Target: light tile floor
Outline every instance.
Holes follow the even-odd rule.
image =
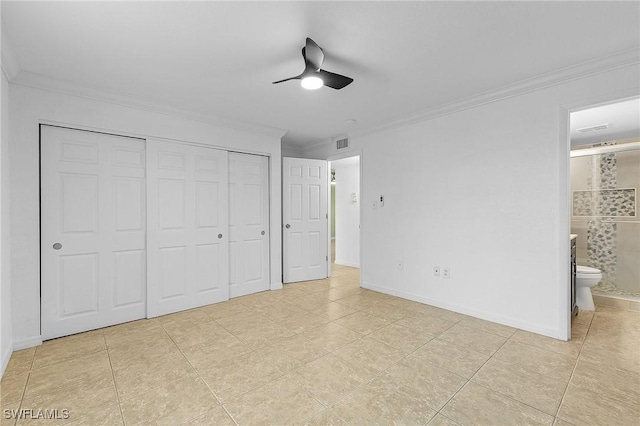
[[[564,342],[358,287],[358,270],[337,266],[331,279],[287,285],[283,290],[261,293],[151,320],[142,320],[45,342],[42,346],[14,353],[1,383],[2,426],[16,422],[5,418],[5,410],[67,409],[70,415],[66,420],[16,421],[20,424],[133,425],[139,424],[194,425],[340,425],[344,424],[471,425],[545,424],[550,425],[640,425],[640,313],[600,305],[595,313],[582,312],[573,322],[573,340]]]

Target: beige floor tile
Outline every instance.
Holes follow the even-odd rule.
[[[126,424],[178,425],[206,414],[212,409],[216,407],[219,403],[201,379],[196,377],[187,377],[171,382],[166,382],[161,386],[145,393],[121,400],[121,407]]]
[[[454,396],[441,411],[443,415],[462,425],[549,425],[553,423],[554,417],[479,385],[470,382]]]
[[[17,373],[3,376],[0,382],[0,400],[3,404],[7,404],[21,400],[23,396],[29,376],[28,371],[23,373]]]
[[[558,340],[550,337],[540,335],[519,329],[511,338],[512,340],[527,344],[536,347],[554,352],[559,354],[571,356],[576,359],[579,354],[583,344],[583,340],[571,340],[567,342]]]
[[[469,350],[461,346],[436,338],[425,345],[409,356],[409,358],[415,358],[423,362],[431,364],[445,369],[469,380],[483,364],[489,359],[489,355]]]
[[[372,376],[385,369],[405,356],[405,353],[386,344],[367,336],[353,342],[334,352],[334,354],[340,357],[346,362],[353,364],[359,368],[365,370],[368,374]]]
[[[554,421],[553,426],[577,426],[573,424],[560,418],[556,417]]]
[[[258,309],[280,301],[282,294],[281,292],[267,290],[262,292],[243,296],[236,298],[239,302],[251,308]]]
[[[632,404],[636,404],[640,405],[640,373],[621,370],[583,360],[580,357],[570,383],[575,387],[587,389],[593,392],[599,393],[606,397],[618,400]]]
[[[308,312],[295,314],[275,321],[283,327],[297,334],[312,329],[330,322],[330,320],[315,314]]]
[[[333,411],[351,425],[378,425],[399,424],[416,425],[425,424],[436,415],[436,411],[409,396],[403,392],[399,392],[395,385],[383,379],[378,378],[362,386],[340,401],[333,407]]]
[[[424,333],[436,336],[455,325],[455,322],[439,318],[420,312],[415,312],[410,316],[399,320],[394,323],[408,328],[418,333]]]
[[[325,318],[332,321],[357,312],[357,310],[353,308],[334,302],[329,302],[331,303],[324,304],[320,306],[316,309],[312,311],[315,314]]]
[[[243,313],[247,313],[253,310],[235,299],[224,302],[208,305],[200,309],[215,320],[217,320]]]
[[[587,339],[580,353],[580,359],[601,365],[605,367],[615,368],[632,372],[640,375],[640,359],[639,352],[632,347],[622,347],[614,345],[605,345],[601,343],[595,343]]]
[[[256,353],[251,353],[246,355],[241,356],[230,362],[209,368],[198,370],[201,376],[219,400],[223,403],[233,400],[252,390],[261,387],[285,374],[272,364],[264,360]]]
[[[261,387],[225,404],[226,408],[238,425],[288,425],[303,424],[319,414],[325,407],[307,393],[303,392],[290,379],[284,378]]]
[[[49,425],[58,424],[84,426],[84,425],[99,426],[110,426],[123,425],[123,421],[121,413],[120,406],[114,400],[110,400],[110,405],[97,405],[96,399],[83,399],[75,401],[72,405],[62,402],[55,402],[51,400],[42,400],[37,406],[29,402],[29,407],[36,418],[30,419],[19,420],[17,425]],[[37,418],[38,410],[44,413],[55,416],[56,420],[48,418]],[[72,407],[63,409],[50,407],[60,407]],[[79,404],[85,404],[84,407]]]
[[[370,334],[369,337],[384,343],[401,351],[406,354],[411,353],[435,337],[434,335],[410,329],[397,324],[398,323],[393,323],[375,331]]]
[[[7,375],[19,373],[25,373],[31,370],[33,361],[36,350],[36,347],[31,348],[13,352],[11,356],[7,366],[4,374]]]
[[[234,335],[243,342],[255,350],[275,343],[288,337],[295,335],[293,331],[286,328],[268,319],[267,322],[247,328],[243,330],[234,332]]]
[[[292,337],[286,338],[270,346],[265,347],[256,351],[256,355],[276,366],[280,371],[287,372],[300,367],[314,360],[329,354],[329,352],[322,348],[320,343],[308,341],[304,336],[297,335]]]
[[[340,286],[338,287],[333,287],[329,290],[328,295],[330,300],[334,301],[350,296],[362,293],[362,289],[358,287],[350,286]]]
[[[557,378],[562,382],[567,383],[572,373],[575,361],[572,356],[560,354],[518,342],[510,340],[503,345],[493,358],[519,366],[526,374],[552,376]]]
[[[279,320],[287,319],[289,317],[306,313],[307,311],[293,304],[283,301],[278,301],[278,302],[259,309],[260,313],[270,319],[277,322]]]
[[[46,341],[38,348],[37,346],[32,368],[36,369],[59,362],[71,359],[81,355],[97,352],[106,349],[105,340],[103,334],[103,330],[97,330]]]
[[[181,349],[186,358],[197,370],[201,370],[226,363],[252,351],[252,348],[231,334],[218,336],[214,340],[187,347]]]
[[[222,406],[216,406],[205,414],[199,417],[189,421],[183,424],[183,426],[235,426],[236,424]]]
[[[254,308],[245,312],[238,312],[234,314],[217,319],[215,321],[230,332],[234,334],[238,333],[250,328],[259,326],[264,323],[274,322]]]
[[[459,324],[493,334],[506,338],[511,337],[517,330],[517,329],[503,325],[488,321],[477,318],[468,317],[461,320]]]
[[[377,302],[369,297],[367,297],[366,293],[361,293],[348,296],[335,300],[335,302],[345,306],[347,306],[357,310],[361,310],[376,304]]]
[[[532,373],[530,369],[517,362],[509,362],[494,356],[477,372],[472,381],[537,409],[550,415],[555,416],[568,382],[568,376],[564,379],[550,375]],[[567,371],[571,373],[571,367]],[[531,363],[535,366],[533,359]]]
[[[494,353],[506,342],[505,338],[473,328],[458,324],[457,324],[442,333],[439,338],[448,342],[457,344],[471,350],[490,355]]]
[[[401,392],[437,411],[441,409],[446,403],[468,380],[448,371],[430,364],[423,364],[418,358],[408,358],[390,367],[382,378],[396,386],[399,392]]]
[[[391,322],[399,320],[407,317],[412,315],[412,312],[403,309],[389,304],[384,302],[380,302],[363,308],[363,311],[375,317],[389,320]]]
[[[152,341],[166,336],[166,333],[158,320],[140,320],[111,327],[104,329],[104,335],[107,346],[110,348],[126,345],[133,343],[140,343],[148,341]]]
[[[334,322],[345,327],[362,334],[368,334],[391,323],[391,321],[371,315],[361,311],[360,311],[353,314],[340,318]]]
[[[210,322],[196,323],[170,323],[163,326],[167,333],[179,348],[184,348],[200,344],[214,340],[219,337],[228,335],[230,333],[227,330],[214,321],[208,321]]]
[[[444,309],[428,305],[422,305],[419,311],[438,318],[443,319],[454,322],[458,322],[466,318],[470,318],[468,316],[458,313]]]
[[[569,384],[568,388],[557,416],[571,423],[578,425],[637,425],[640,418],[640,405],[636,402],[631,404],[618,400],[610,398],[599,392],[594,392],[586,388]]]
[[[72,416],[70,416],[69,421],[66,425],[69,426],[82,426],[86,425],[97,426],[116,426],[123,425],[124,422],[119,404],[108,406],[98,409],[88,410],[84,413]],[[44,424],[50,425],[52,423],[49,422]]]
[[[572,325],[575,324],[590,325],[593,318],[594,312],[595,311],[579,311],[578,315],[572,318]]]
[[[319,414],[314,417],[305,424],[305,426],[347,426],[347,423],[341,418],[331,409],[325,409]]]
[[[91,392],[92,388],[109,385],[115,388],[107,351],[99,352],[81,356],[32,371],[25,391],[24,399],[31,399],[39,396],[65,392],[71,389],[81,389],[87,392]]]
[[[17,418],[19,416],[18,411],[20,407],[20,401],[15,401],[10,403],[0,399],[1,402],[0,407],[0,426],[15,426]]]
[[[368,371],[359,368],[352,363],[349,363],[334,355],[329,355],[307,364],[292,372],[288,376],[304,390],[325,405],[329,406],[337,402],[363,382],[371,377]]]
[[[115,380],[118,393],[121,399],[128,399],[147,392],[163,385],[163,383],[174,381],[186,377],[196,377],[196,372],[183,355],[179,351],[163,356],[154,358],[136,363],[132,363],[130,366],[114,371]]]
[[[192,309],[158,317],[158,321],[164,326],[171,324],[178,324],[182,325],[197,324],[212,321],[212,317],[206,314],[204,310],[200,308],[195,308],[197,309]]]
[[[159,334],[157,338],[153,340],[145,340],[138,342],[134,342],[114,347],[110,347],[108,351],[112,367],[115,370],[123,369],[133,364],[148,361],[174,353],[179,353],[179,349],[167,334]]]
[[[427,424],[430,426],[460,426],[459,424],[448,418],[439,413]]]
[[[327,351],[332,352],[362,337],[363,335],[333,322],[302,333],[300,334],[311,342],[318,343]]]
[[[290,300],[289,303],[299,308],[303,309],[307,311],[312,311],[317,309],[321,306],[330,302],[328,295],[321,293],[313,293],[315,294],[308,295]]]

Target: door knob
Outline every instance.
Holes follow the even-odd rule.
[[[265,235],[265,231],[261,231],[261,235]]]
[[[62,248],[62,244],[60,243],[54,243],[53,245],[53,249],[56,250],[60,250]]]
[[[290,224],[286,224],[285,227],[285,228],[289,229],[291,227]]]
[[[218,234],[218,239],[222,239],[223,235],[224,234]]]

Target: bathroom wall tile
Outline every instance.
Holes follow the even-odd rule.
[[[490,355],[470,350],[462,346],[437,338],[432,340],[412,354],[407,358],[415,358],[421,362],[428,363],[443,368],[469,380],[483,364],[489,359]]]
[[[472,424],[483,425],[497,424],[502,425],[512,424],[517,425],[523,424],[532,425],[552,425],[554,417],[528,406],[470,381],[441,411],[443,415],[462,425]]]
[[[570,383],[557,416],[571,423],[581,425],[635,425],[640,417],[640,407],[637,402],[632,404],[611,398],[599,392],[594,392],[584,387],[574,385]]]

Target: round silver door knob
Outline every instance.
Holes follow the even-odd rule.
[[[285,228],[289,229],[291,227],[290,224],[286,224],[285,227]]]
[[[224,236],[222,234],[218,234],[218,239],[220,239]]]
[[[60,243],[54,243],[53,245],[53,249],[56,250],[60,250],[62,248],[62,244]]]
[[[265,235],[265,231],[261,231],[261,235]]]

